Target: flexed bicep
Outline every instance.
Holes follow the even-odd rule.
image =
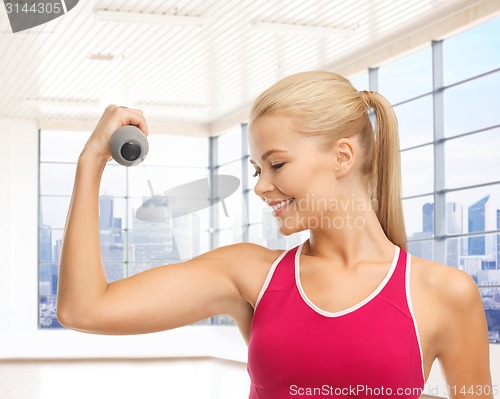
[[[68,327],[84,332],[104,334],[135,334],[155,332],[179,327],[217,315],[230,314],[243,300],[234,282],[231,269],[234,264],[234,254],[238,252],[237,245],[222,247],[185,262],[160,266],[109,284],[105,294],[94,304],[83,305],[73,317],[65,321]]]

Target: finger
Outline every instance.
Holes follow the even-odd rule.
[[[136,119],[131,119],[131,124],[135,125],[136,126],[145,133],[146,136],[149,136],[149,132],[147,124],[142,110],[134,109],[130,109],[130,111]]]
[[[147,124],[142,111],[137,109],[132,109],[122,106],[110,106],[112,112],[114,111],[118,117],[119,121],[120,121],[122,126],[127,125],[133,125],[137,127],[147,136],[149,135],[149,132]]]

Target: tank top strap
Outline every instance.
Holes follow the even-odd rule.
[[[410,318],[412,318],[408,304],[407,285],[408,279],[407,266],[409,255],[403,248],[399,248],[399,257],[394,271],[391,277],[385,286],[379,294],[379,298],[391,304],[398,309],[404,314]]]
[[[270,274],[272,272],[270,283],[268,289],[281,289],[295,284],[295,264],[297,252],[299,245],[288,250],[285,250],[283,254],[277,260],[273,266],[275,270],[274,271],[270,270]]]
[[[255,307],[258,305],[262,297],[266,291],[275,290],[282,290],[295,285],[295,261],[298,249],[300,245],[283,251],[279,257],[274,261],[268,273],[257,299]]]

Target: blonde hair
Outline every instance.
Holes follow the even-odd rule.
[[[364,156],[361,166],[361,173],[368,176],[368,189],[378,219],[384,232],[389,240],[403,249],[407,251],[407,241],[401,197],[402,188],[398,128],[396,116],[389,102],[379,93],[368,91],[358,92],[347,79],[335,73],[315,71],[295,74],[280,80],[261,94],[254,103],[251,111],[249,123],[250,127],[256,119],[265,115],[285,115],[294,118],[294,126],[299,133],[320,138],[320,147],[325,150],[338,140],[358,134]],[[376,117],[375,134],[369,117],[369,112],[372,108]]]

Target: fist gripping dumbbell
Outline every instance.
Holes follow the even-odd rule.
[[[110,151],[114,160],[120,164],[126,166],[134,166],[140,164],[145,158],[148,152],[149,148],[148,142],[145,136],[140,129],[132,125],[127,125],[119,128],[114,132],[110,140],[109,147],[110,145]]]

